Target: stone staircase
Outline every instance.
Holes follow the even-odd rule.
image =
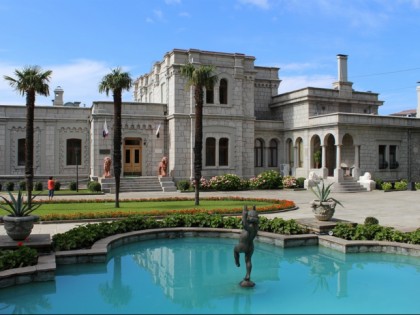
[[[332,187],[332,191],[336,193],[350,193],[363,192],[367,192],[367,189],[358,183],[354,178],[349,176],[345,176],[343,181],[341,182],[335,182]]]
[[[177,190],[175,185],[171,178],[169,177],[160,178],[156,176],[141,176],[139,177],[122,177],[120,180],[120,192],[137,192],[160,191],[166,192],[171,191],[175,191]],[[115,182],[114,178],[102,178],[100,180],[102,187],[102,191],[106,193],[115,193]]]

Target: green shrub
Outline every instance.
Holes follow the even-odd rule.
[[[100,192],[101,190],[101,184],[97,181],[90,181],[87,186],[88,190],[94,192]]]
[[[391,190],[392,188],[392,183],[390,182],[383,182],[381,186],[382,190],[387,191],[387,190]]]
[[[381,179],[375,179],[375,185],[376,183],[375,187],[376,186],[375,188],[379,190],[380,190],[384,189],[382,188],[382,184],[385,182]]]
[[[176,184],[178,190],[183,191],[188,191],[190,189],[191,185],[190,181],[188,180],[179,180]]]
[[[300,177],[296,179],[296,184],[297,188],[304,188],[304,181],[307,179],[303,177]]]
[[[415,182],[415,188],[416,190],[420,190],[420,182]]]
[[[61,183],[59,181],[55,181],[54,188],[54,190],[59,191],[61,187]]]
[[[382,227],[376,224],[373,224],[367,225],[360,224],[356,226],[355,233],[353,237],[353,240],[374,240],[375,238],[375,234],[383,229],[382,228]]]
[[[282,177],[279,172],[272,170],[268,170],[270,171],[265,171],[260,174],[256,177],[252,178],[248,181],[249,184],[249,188],[256,189],[277,189],[282,188]]]
[[[339,222],[333,229],[332,231],[334,236],[347,240],[352,240],[355,234],[356,227],[352,224]]]
[[[112,222],[104,222],[79,226],[64,233],[59,233],[52,236],[53,246],[56,251],[61,250],[69,250],[85,248],[89,248],[98,240],[112,235],[134,231],[166,227],[205,227],[237,229],[242,229],[241,217],[224,217],[218,214],[200,213],[195,214],[179,214],[169,215],[160,220],[144,216],[136,216]],[[260,231],[271,231],[275,233],[288,234],[299,234],[306,233],[306,229],[301,228],[294,220],[285,220],[280,218],[270,219],[264,217],[260,217]]]
[[[35,182],[34,186],[34,190],[38,191],[42,191],[43,190],[43,186],[42,182]]]
[[[402,180],[398,182],[395,182],[394,184],[394,188],[397,190],[407,190],[408,183],[407,182],[407,181]]]
[[[35,265],[37,263],[38,255],[37,250],[24,246],[20,246],[15,250],[0,250],[0,271],[6,270],[8,269],[17,268]]]
[[[25,191],[26,189],[26,181],[20,181],[19,184],[19,189]]]
[[[74,181],[73,181],[69,183],[69,188],[70,190],[75,191],[77,190],[77,183]]]
[[[14,186],[15,186],[14,182],[8,181],[10,182],[6,182],[5,185],[5,187],[7,191],[14,191]]]
[[[379,224],[379,220],[374,217],[366,217],[364,221],[364,224],[367,225],[375,224]]]

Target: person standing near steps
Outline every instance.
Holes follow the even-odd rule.
[[[48,192],[49,200],[53,200],[52,199],[54,196],[55,182],[52,176],[50,176],[47,184],[48,188]]]

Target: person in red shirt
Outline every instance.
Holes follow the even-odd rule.
[[[49,193],[49,200],[52,200],[53,196],[54,197],[55,181],[54,181],[52,176],[50,176],[47,184]]]

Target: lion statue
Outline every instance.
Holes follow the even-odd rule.
[[[159,164],[158,171],[158,175],[161,176],[167,176],[167,158],[165,155],[160,162]]]
[[[112,161],[110,157],[105,157],[104,160],[104,177],[111,177],[111,174],[110,173]]]

